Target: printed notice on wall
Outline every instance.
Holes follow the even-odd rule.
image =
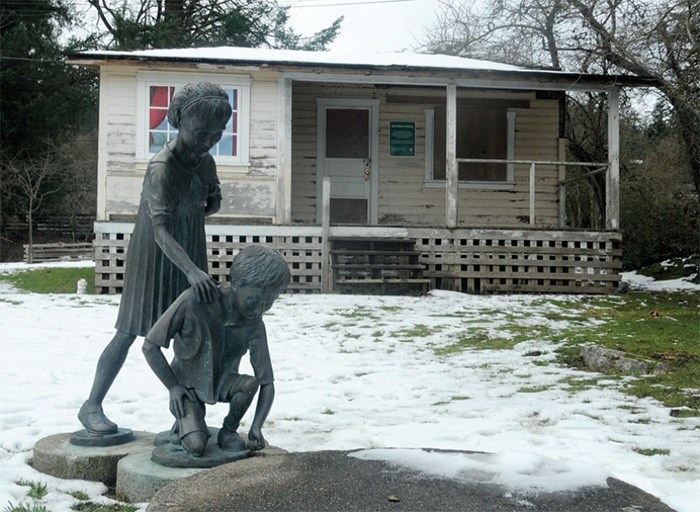
[[[411,157],[415,156],[416,139],[415,136],[415,122],[407,121],[390,121],[389,126],[389,155],[393,157]]]

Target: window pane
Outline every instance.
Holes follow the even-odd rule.
[[[233,135],[223,135],[218,145],[218,149],[219,153],[217,154],[224,156],[233,156]]]
[[[148,128],[149,138],[149,153],[155,154],[161,149],[166,142],[173,139],[176,132],[169,123],[167,117],[167,111],[175,91],[175,87],[162,85],[163,86],[149,86],[149,93]]]
[[[479,108],[463,106],[457,106],[457,158],[507,159],[507,117],[505,108]],[[468,181],[505,181],[507,177],[507,165],[498,163],[459,163],[459,180]],[[445,107],[437,106],[434,112],[435,125],[434,130],[434,179],[445,179],[446,159],[445,125],[446,121],[446,114]]]
[[[179,87],[167,85],[151,85],[149,89],[149,100],[147,122],[148,143],[149,153],[154,154],[158,152],[166,142],[174,139],[178,131],[168,122],[167,113],[172,98]],[[233,157],[237,156],[237,141],[239,117],[239,90],[234,88],[224,88],[229,98],[233,111],[232,116],[227,122],[221,141],[209,151],[212,155]]]
[[[152,131],[150,139],[150,146],[149,151],[152,153],[157,153],[165,144],[169,140],[166,132],[160,132]]]
[[[326,112],[326,157],[333,158],[356,158],[361,159],[369,157],[369,109],[342,109],[328,108]]]

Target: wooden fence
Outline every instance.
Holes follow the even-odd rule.
[[[94,255],[93,243],[60,243],[33,244],[30,252],[30,245],[23,245],[24,251],[24,261],[30,263],[37,263],[53,261],[93,259]]]

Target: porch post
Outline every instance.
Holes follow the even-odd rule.
[[[291,224],[291,178],[292,168],[291,164],[292,142],[292,80],[287,78],[278,78],[277,132],[277,176],[276,180],[275,217],[277,224]]]
[[[330,202],[331,180],[329,177],[324,177],[322,183],[322,194],[321,198],[322,208],[322,232],[321,241],[322,245],[321,266],[321,288],[323,293],[331,292],[333,287],[332,272],[330,256]]]
[[[456,85],[452,83],[447,85],[446,110],[446,222],[448,228],[457,227],[458,221],[458,165],[456,159],[456,132],[457,102]]]
[[[619,88],[613,88],[608,94],[608,168],[606,174],[606,229],[611,230],[619,230],[619,187],[620,183],[619,170]]]

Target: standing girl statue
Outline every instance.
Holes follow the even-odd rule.
[[[118,432],[117,425],[107,418],[102,409],[102,402],[125,361],[129,349],[137,336],[145,336],[159,317],[186,288],[192,287],[199,302],[211,302],[220,292],[218,284],[208,275],[205,229],[205,217],[218,211],[222,198],[214,160],[209,151],[220,139],[232,112],[227,93],[215,84],[200,82],[187,85],[175,94],[168,111],[168,121],[179,130],[176,138],[166,144],[151,160],[147,168],[136,221],[128,248],[124,284],[116,325],[117,332],[100,357],[89,397],[78,413],[79,420],[90,433],[107,435]]]

